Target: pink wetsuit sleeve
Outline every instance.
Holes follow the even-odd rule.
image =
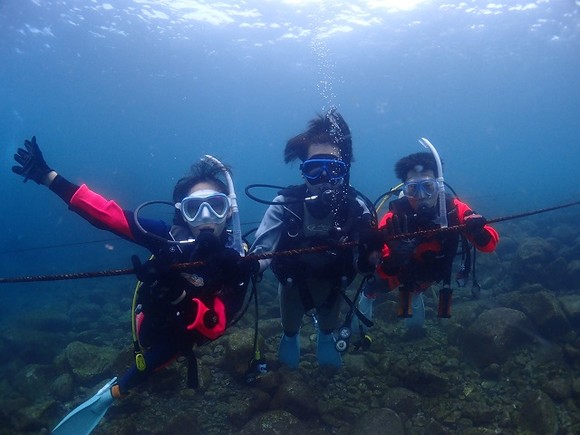
[[[116,202],[107,199],[89,189],[84,183],[74,194],[70,201],[70,207],[84,217],[96,227],[114,232],[130,240],[134,240],[133,234],[124,211]]]

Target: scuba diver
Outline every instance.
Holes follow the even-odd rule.
[[[453,262],[458,250],[460,238],[464,237],[466,241],[462,248],[469,250],[469,241],[479,252],[493,252],[500,238],[495,229],[486,224],[486,219],[472,210],[468,205],[445,193],[441,162],[435,148],[424,138],[419,142],[432,151],[411,154],[399,160],[395,166],[395,174],[402,182],[402,197],[389,202],[389,210],[379,223],[379,229],[362,234],[359,246],[359,268],[372,275],[358,300],[358,308],[368,319],[372,318],[373,303],[378,293],[399,289],[398,318],[405,318],[407,328],[422,328],[425,317],[423,294],[432,284],[442,282],[443,286],[439,292],[438,317],[447,318],[451,316],[451,300],[452,296],[451,279]],[[461,234],[457,231],[436,231],[414,237],[405,237],[405,234],[457,225],[466,224]],[[359,323],[359,331],[364,338],[366,329]]]
[[[48,166],[34,137],[13,156],[18,165],[11,168],[16,174],[46,186],[63,199],[69,208],[98,228],[107,230],[129,241],[147,248],[154,256],[143,264],[134,255],[133,262],[140,285],[134,301],[133,313],[135,350],[135,363],[122,377],[112,379],[94,396],[69,413],[51,433],[58,434],[77,434],[90,433],[100,421],[113,401],[128,394],[129,390],[148,379],[154,372],[181,356],[188,359],[189,386],[195,387],[197,380],[197,364],[192,348],[219,338],[243,305],[248,283],[259,268],[258,260],[241,258],[243,251],[236,198],[229,170],[216,159],[210,156],[191,166],[190,172],[176,183],[173,192],[173,202],[155,201],[143,204],[135,212],[122,209],[116,202],[107,200],[84,185],[80,186],[73,184]],[[152,203],[163,203],[174,207],[173,226],[161,220],[139,218],[138,213],[142,206]],[[181,270],[171,265],[194,261],[193,266]]]
[[[361,227],[370,227],[372,218],[364,202],[357,197],[357,191],[349,184],[349,176],[352,159],[352,141],[349,128],[343,118],[335,109],[331,109],[328,113],[311,120],[306,131],[292,138],[287,142],[284,152],[285,164],[300,159],[300,168],[304,184],[283,188],[270,204],[257,231],[250,252],[255,254],[277,252],[322,246],[328,247],[322,252],[312,252],[289,256],[275,256],[271,259],[260,261],[262,271],[270,265],[279,282],[278,286],[283,333],[279,347],[279,361],[290,368],[297,368],[300,360],[300,330],[304,314],[311,314],[317,328],[317,358],[320,365],[340,367],[342,363],[340,355],[335,346],[334,331],[337,327],[344,291],[357,274],[355,259],[356,250],[352,247],[337,246],[343,242],[358,241]]]

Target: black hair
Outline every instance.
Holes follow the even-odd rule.
[[[420,152],[418,153],[411,154],[401,159],[396,163],[394,168],[396,177],[400,179],[403,183],[406,181],[408,172],[415,169],[419,165],[423,168],[419,171],[432,170],[436,177],[439,177],[436,161],[432,153],[426,152]]]
[[[335,144],[340,150],[342,159],[348,166],[353,161],[351,132],[343,117],[333,108],[324,115],[320,115],[310,121],[307,131],[304,132],[292,138],[288,141],[284,150],[284,162],[288,163],[298,159],[302,161],[306,160],[308,155],[308,149],[311,144],[323,144],[328,143]]]
[[[173,203],[181,202],[189,193],[192,187],[200,183],[205,182],[213,184],[216,188],[216,190],[227,195],[228,193],[228,188],[226,184],[219,176],[223,176],[223,169],[205,160],[201,160],[190,167],[189,173],[176,182],[173,192]],[[180,211],[176,208],[173,220],[174,225],[183,225],[185,224]],[[230,173],[232,172],[227,168]]]

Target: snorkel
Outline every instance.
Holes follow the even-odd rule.
[[[243,246],[240,217],[239,216],[239,208],[237,203],[237,199],[232,178],[229,170],[216,158],[210,155],[205,155],[203,160],[216,166],[222,170],[228,186],[228,197],[230,201],[232,213],[232,222],[233,240],[231,248],[237,251],[242,257],[245,254]]]
[[[445,187],[442,166],[440,158],[438,153],[434,146],[430,142],[427,138],[422,138],[418,140],[420,144],[431,151],[436,162],[437,168],[438,176],[436,180],[437,181],[439,205],[439,224],[442,229],[448,227],[447,213],[446,209],[445,192]]]

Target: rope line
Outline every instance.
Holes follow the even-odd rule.
[[[0,284],[7,283],[43,282],[117,276],[134,274],[137,272],[132,268],[103,271],[48,275],[40,275],[32,276],[0,278]],[[246,259],[270,259],[276,257],[291,256],[312,253],[317,253],[339,248],[342,249],[353,247],[359,244],[355,241],[340,243],[332,245],[323,245],[292,250],[255,254],[243,258]],[[389,235],[385,236],[385,241],[424,236],[430,236],[439,233],[449,232],[461,230],[465,228],[466,224],[461,224],[444,228],[437,228],[396,235]],[[580,201],[576,201],[565,204],[506,216],[488,220],[487,223],[491,224],[530,216],[579,205]],[[203,261],[192,262],[175,264],[170,266],[170,269],[181,270],[204,265]]]

